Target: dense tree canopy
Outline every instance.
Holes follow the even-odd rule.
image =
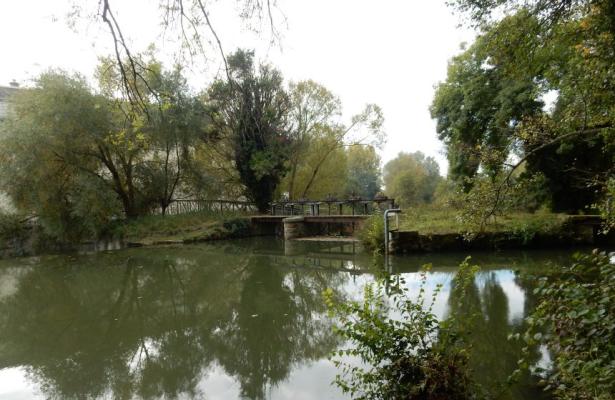
[[[240,50],[228,57],[230,80],[219,80],[213,83],[208,92],[208,99],[215,115],[214,119],[222,135],[229,135],[232,141],[234,162],[242,184],[246,186],[246,193],[249,199],[255,202],[260,212],[267,211],[279,183],[286,173],[289,154],[288,150],[292,142],[287,120],[288,111],[290,107],[290,99],[283,85],[283,79],[279,71],[267,65],[254,66],[254,52]]]
[[[78,235],[96,233],[113,219],[138,216],[150,212],[153,207],[159,206],[164,210],[172,200],[177,189],[181,186],[195,137],[202,137],[209,120],[202,106],[189,95],[180,71],[163,71],[158,63],[152,61],[147,68],[151,90],[146,111],[136,110],[127,103],[112,96],[119,83],[112,64],[103,59],[99,76],[101,92],[97,93],[80,77],[61,72],[48,72],[39,77],[34,88],[21,91],[15,95],[11,113],[1,127],[2,135],[0,180],[18,211],[37,216],[50,234],[60,237],[70,233]]]
[[[519,167],[523,166],[527,176],[539,173],[546,179],[554,209],[560,211],[576,211],[595,204],[606,204],[615,159],[613,127],[615,116],[615,43],[612,2],[596,0],[567,2],[543,0],[529,1],[453,1],[459,9],[469,12],[470,17],[482,31],[474,44],[451,62],[447,80],[438,86],[431,113],[437,120],[440,137],[446,142],[452,176],[461,180],[479,173],[491,174],[496,193],[493,197],[499,202]],[[555,98],[553,104],[542,104],[544,98]]]

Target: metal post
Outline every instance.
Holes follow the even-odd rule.
[[[384,254],[387,255],[389,250],[389,230],[388,217],[389,213],[401,213],[401,209],[397,208],[393,208],[395,209],[389,209],[385,210],[384,215],[384,248],[385,246]]]

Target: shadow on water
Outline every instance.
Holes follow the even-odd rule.
[[[25,380],[46,398],[153,398],[200,397],[261,399],[275,396],[275,389],[282,386],[287,394],[299,389],[284,385],[294,373],[310,384],[304,397],[316,399],[329,384],[335,373],[330,364],[324,368],[317,362],[341,345],[334,333],[321,296],[324,289],[331,288],[343,296],[354,296],[362,283],[372,279],[373,259],[351,244],[321,245],[285,242],[269,239],[250,239],[202,245],[123,250],[115,252],[6,260],[0,262],[0,381],[4,371],[17,368],[25,372]],[[532,308],[531,281],[522,281],[510,271],[515,268],[538,269],[547,261],[567,257],[553,252],[527,253],[477,254],[473,261],[484,267],[467,302],[460,309],[455,301],[454,270],[465,255],[444,255],[396,258],[391,261],[394,272],[410,276],[428,261],[434,265],[433,276],[446,276],[450,287],[445,313],[467,314],[478,313],[481,317],[474,320],[473,367],[482,381],[489,383],[502,381],[515,367],[520,349],[506,340],[508,333],[523,331],[522,314],[511,320],[510,303],[525,310]],[[234,388],[221,391],[207,384],[210,376],[226,375]],[[509,398],[538,398],[526,383],[507,394]],[[344,398],[339,392],[331,391],[333,398]],[[510,296],[510,287],[521,295]]]

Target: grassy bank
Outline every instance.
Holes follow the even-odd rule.
[[[438,209],[426,207],[421,207],[412,209],[404,209],[403,215],[400,215],[400,230],[407,231],[417,231],[421,234],[442,234],[457,233],[461,234],[467,232],[468,226],[461,221],[456,210],[450,209]],[[484,232],[507,232],[550,233],[561,229],[569,217],[564,214],[559,214],[542,212],[538,213],[528,213],[516,212],[510,214],[498,217],[485,226]]]
[[[156,215],[142,217],[120,223],[114,230],[113,235],[133,244],[147,245],[165,243],[194,242],[244,236],[249,229],[249,221],[244,214],[236,213],[225,213],[196,212],[180,215]]]

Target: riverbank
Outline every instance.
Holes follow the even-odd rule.
[[[239,212],[226,212],[222,213],[204,212],[195,212],[181,215],[161,215],[147,216],[118,222],[98,238],[84,239],[74,242],[63,242],[44,234],[43,229],[32,220],[25,221],[17,217],[11,217],[7,216],[0,221],[0,258],[15,257],[71,251],[85,251],[108,250],[126,247],[139,247],[156,245],[192,243],[205,241],[242,238],[252,236],[258,236],[259,232],[252,227],[249,217]]]
[[[482,231],[470,233],[453,211],[447,210],[417,209],[406,212],[400,219],[399,229],[391,234],[390,252],[398,253],[486,250],[567,248],[578,246],[610,246],[615,245],[615,233],[605,234],[601,232],[602,219],[598,216],[588,215],[572,215],[549,213],[515,213],[503,216],[485,226]]]
[[[143,217],[120,223],[113,231],[113,237],[120,239],[127,245],[133,247],[163,244],[173,244],[192,243],[206,241],[248,237],[253,235],[249,217],[238,213],[223,213],[195,212],[186,214],[161,216],[161,215]]]

